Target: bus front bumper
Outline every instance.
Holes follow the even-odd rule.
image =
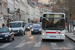
[[[65,36],[54,36],[46,35],[42,35],[42,39],[55,39],[64,40],[65,38]]]

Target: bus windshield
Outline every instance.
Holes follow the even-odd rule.
[[[64,30],[65,28],[65,20],[64,19],[56,18],[43,18],[42,23],[42,28],[45,30]]]

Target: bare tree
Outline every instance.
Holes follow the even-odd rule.
[[[57,0],[55,5],[52,10],[54,11],[52,12],[56,11],[54,12],[62,12],[66,13],[67,17],[70,21],[70,25],[71,25],[72,19],[75,18],[74,14],[75,16],[75,0]],[[71,26],[69,27],[71,28]],[[71,29],[69,30],[71,31]]]

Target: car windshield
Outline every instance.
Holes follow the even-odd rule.
[[[0,33],[10,32],[9,31],[9,29],[7,28],[2,28],[1,30],[0,28]]]
[[[29,27],[29,24],[26,24],[25,27]]]
[[[32,25],[30,22],[29,25]]]
[[[39,25],[34,25],[31,27],[36,28],[41,28],[41,26]]]
[[[10,23],[10,27],[12,28],[17,27],[21,27],[21,23],[19,22],[15,22],[17,23]]]

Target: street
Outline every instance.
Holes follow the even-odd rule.
[[[10,42],[0,42],[0,50],[75,50],[75,43],[66,37],[65,41],[53,40],[42,41],[41,39],[41,35],[37,34],[33,35],[32,36],[30,31],[26,31],[26,35],[22,36],[15,36],[15,40]]]

